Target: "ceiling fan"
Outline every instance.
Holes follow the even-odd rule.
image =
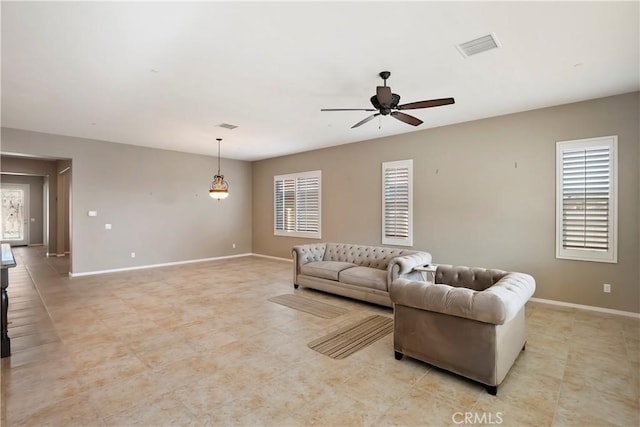
[[[386,81],[390,76],[390,71],[383,71],[378,74],[384,81],[384,86],[377,86],[376,94],[370,98],[371,103],[376,108],[372,109],[321,109],[321,111],[378,111],[378,112],[362,120],[350,128],[356,128],[378,116],[382,115],[384,116],[389,115],[398,120],[414,126],[417,126],[423,123],[420,119],[404,113],[399,110],[421,109],[446,105],[455,103],[454,98],[446,98],[421,101],[398,105],[401,96],[391,92],[391,88],[387,86]]]

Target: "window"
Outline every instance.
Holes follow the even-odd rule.
[[[385,162],[382,165],[382,189],[383,187],[382,204],[382,243],[392,245],[409,246],[413,246],[412,231],[412,160],[401,160],[403,161]]]
[[[578,260],[617,263],[617,136],[604,137],[572,141],[558,142],[556,148],[556,197],[556,258]]]
[[[308,172],[276,176],[274,178],[274,235],[281,236],[321,238],[321,170]]]

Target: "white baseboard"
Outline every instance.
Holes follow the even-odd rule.
[[[258,257],[277,260],[283,261],[292,262],[293,260],[289,258],[286,258],[271,256],[261,254],[253,253],[251,255]]]
[[[113,269],[94,271],[75,273],[69,272],[69,276],[73,278],[94,275],[122,272],[136,270],[171,266],[195,263],[243,257],[251,256],[254,254],[248,253],[242,254],[201,259],[197,259],[164,263],[137,266]]]
[[[636,313],[593,306],[584,305],[565,302],[545,299],[537,298],[530,298],[530,301],[544,304],[560,306],[569,307],[583,310],[600,312],[605,313],[624,316],[640,319],[640,313]]]

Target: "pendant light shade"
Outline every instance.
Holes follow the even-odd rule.
[[[213,180],[211,183],[209,193],[211,197],[219,201],[228,197],[229,194],[228,189],[228,183],[224,179],[224,175],[220,175],[220,146],[221,138],[217,138],[218,144],[218,171],[216,175],[215,174]]]

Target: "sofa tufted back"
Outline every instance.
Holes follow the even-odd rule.
[[[323,260],[326,247],[325,243],[316,243],[318,244],[313,244],[297,245],[292,248],[296,251],[298,258],[298,266],[314,261],[319,261]]]
[[[472,268],[461,266],[439,265],[436,270],[435,281],[438,284],[445,284],[454,287],[460,287],[472,289],[478,291],[482,291],[492,286],[509,273],[505,271],[492,269],[476,268]]]
[[[349,244],[333,243],[326,243],[323,260],[328,261],[350,262],[362,266],[386,270],[390,261],[395,257],[412,253],[415,251],[400,249]]]

